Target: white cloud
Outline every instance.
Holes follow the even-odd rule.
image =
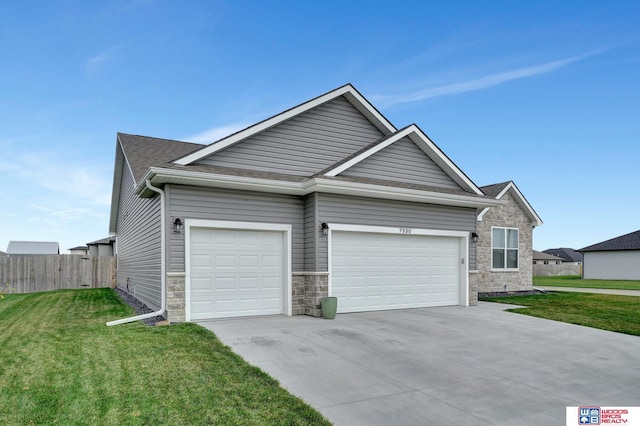
[[[0,162],[0,171],[4,171],[29,180],[42,187],[58,193],[62,196],[73,197],[77,202],[100,206],[110,206],[111,190],[110,186],[111,182],[109,173],[105,167],[101,166],[69,164],[48,154],[24,154],[9,161]]]
[[[247,127],[250,124],[246,122],[238,122],[227,125],[213,128],[204,131],[197,134],[186,137],[181,139],[182,140],[196,143],[209,144],[234,133]]]
[[[92,73],[100,71],[106,66],[114,60],[116,56],[116,52],[120,49],[117,45],[104,50],[98,54],[88,59],[85,63],[85,68],[87,72]]]
[[[564,59],[533,66],[494,74],[462,82],[448,84],[432,88],[419,90],[401,95],[393,96],[386,96],[382,95],[371,97],[375,100],[388,106],[396,104],[420,101],[441,96],[458,94],[487,88],[501,84],[509,81],[531,77],[551,72],[601,52],[603,50],[599,50]]]

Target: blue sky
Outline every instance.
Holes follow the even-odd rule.
[[[0,251],[12,240],[58,241],[65,250],[107,236],[116,131],[205,143],[350,82],[399,128],[415,122],[479,186],[513,179],[545,223],[534,231],[534,248],[569,247],[579,248],[640,229],[638,196],[640,136],[640,1],[437,2],[303,1],[66,1],[3,2],[0,7]]]

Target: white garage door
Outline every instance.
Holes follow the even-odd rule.
[[[194,226],[190,231],[190,268],[189,303],[191,320],[214,318],[275,314],[284,314],[284,232],[273,231],[200,228]]]
[[[331,273],[332,287],[332,295],[338,297],[338,312],[352,312],[451,305],[460,305],[460,277],[461,259],[459,238],[438,236],[392,234],[334,231],[332,235]]]

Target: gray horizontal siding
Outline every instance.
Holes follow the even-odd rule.
[[[172,218],[179,217],[184,223],[184,219],[196,219],[238,221],[262,223],[292,224],[292,271],[302,271],[304,262],[304,204],[301,197],[276,194],[174,185],[168,185],[164,188],[167,195],[168,210],[167,221],[171,224]],[[169,272],[185,272],[185,233],[168,232]]]
[[[316,241],[319,235],[318,228],[321,224],[317,220],[317,213],[316,208],[317,194],[313,193],[305,197],[304,212],[304,271],[316,271],[317,261]]]
[[[459,185],[448,175],[429,157],[408,138],[403,138],[343,172],[341,175],[346,176],[382,179],[440,187],[451,189],[461,189]]]
[[[291,119],[242,142],[229,147],[198,162],[202,164],[230,167],[305,176],[311,176],[382,137],[382,133],[342,96]]]
[[[134,180],[128,169],[125,165],[121,182],[121,193],[116,230],[117,248],[117,285],[126,290],[128,285],[128,291],[155,311],[161,307],[161,278],[162,274],[161,261],[160,200],[160,196],[150,199],[141,199],[134,193]]]
[[[463,231],[471,232],[475,230],[475,209],[459,207],[454,207],[379,199],[351,197],[331,194],[317,194],[318,200],[317,209],[318,213],[317,222],[323,222],[359,225],[401,227]],[[318,271],[328,271],[328,251],[327,238],[319,237],[317,247]],[[470,244],[470,250],[474,249]]]

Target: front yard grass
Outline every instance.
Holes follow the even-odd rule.
[[[194,324],[184,324],[161,327],[148,327],[139,322],[109,327],[104,322],[135,314],[112,289],[83,289],[21,295],[9,294],[0,303],[0,418],[3,425],[54,424],[67,425],[190,425],[213,424],[236,425],[261,424],[284,424],[288,425],[329,424],[318,412],[279,386],[278,382],[257,368],[251,366],[225,346],[209,331]]]
[[[640,290],[640,281],[634,280],[587,280],[583,279],[579,276],[548,276],[544,277],[533,277],[533,286],[548,286],[567,287],[590,288],[614,289],[633,290]]]
[[[584,293],[557,292],[539,295],[496,297],[481,298],[485,301],[520,305],[528,307],[511,309],[507,311],[543,318],[591,327],[633,335],[640,336],[640,297],[634,296],[623,296],[603,294]]]

